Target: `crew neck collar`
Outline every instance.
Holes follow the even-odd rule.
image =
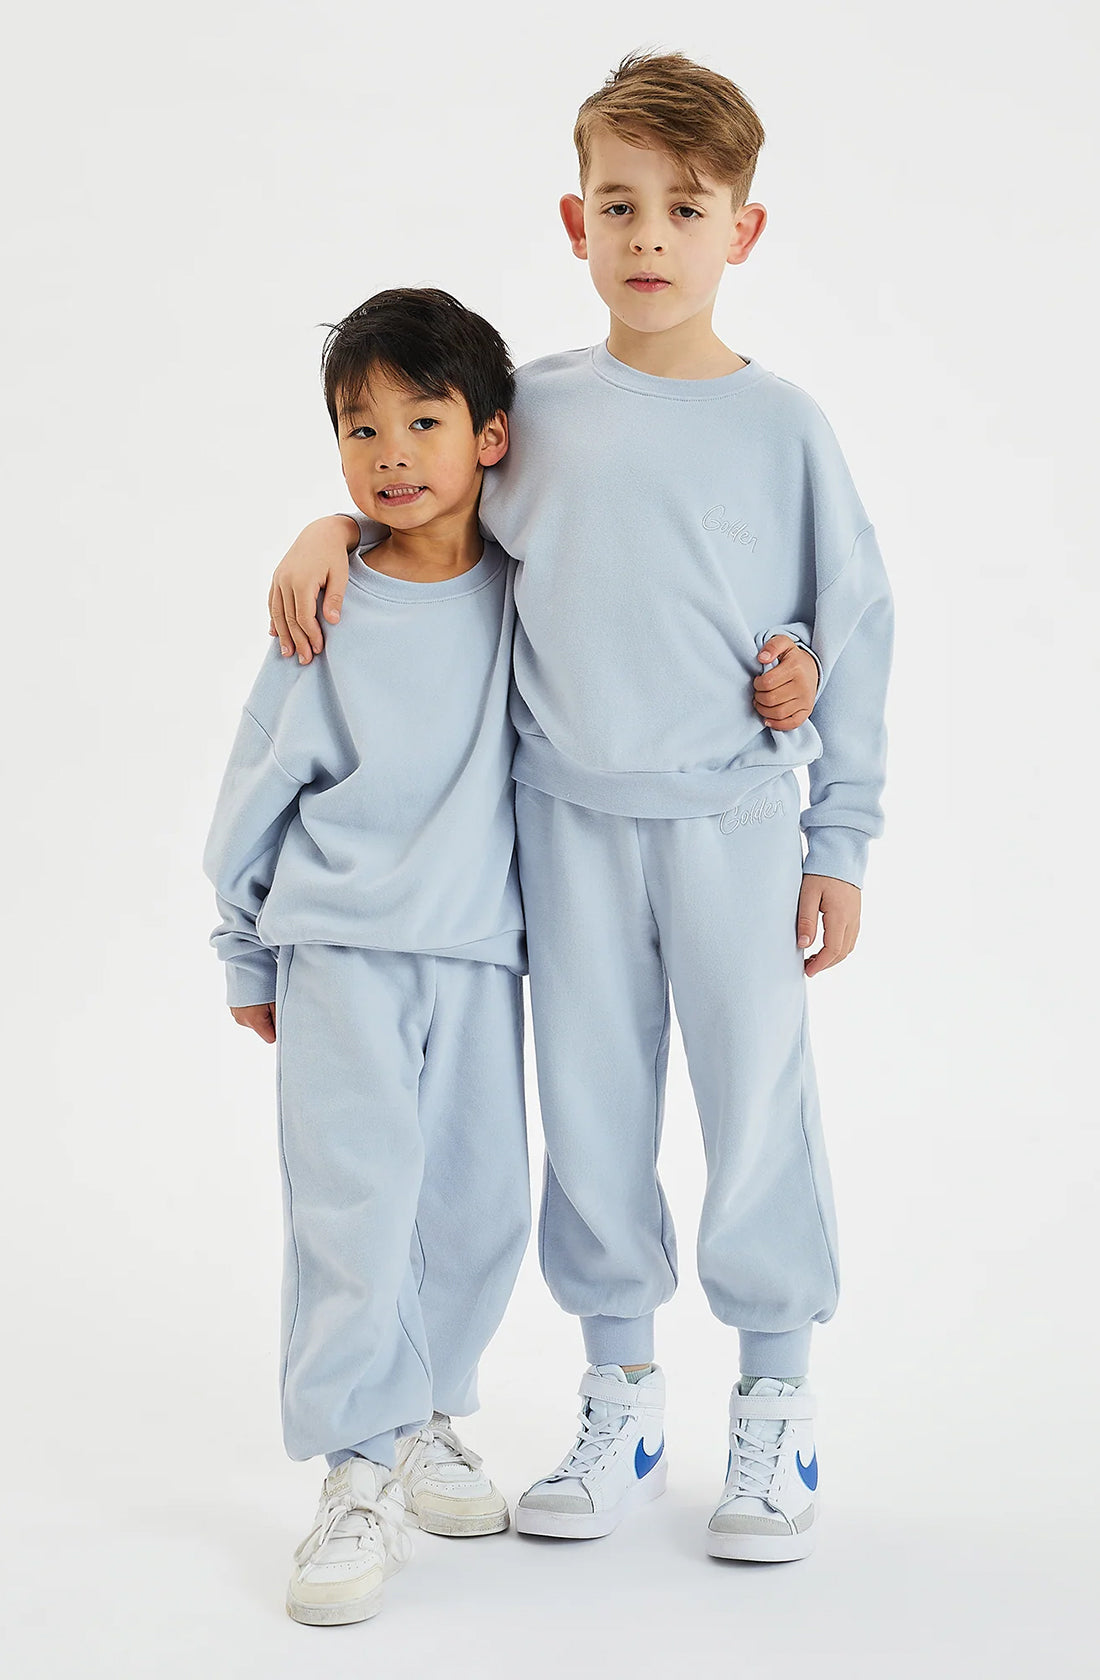
[[[504,563],[503,556],[497,545],[485,539],[481,558],[472,568],[452,578],[426,582],[398,578],[375,570],[363,557],[380,544],[376,542],[362,544],[349,554],[349,582],[371,594],[393,600],[412,602],[440,600],[475,592],[492,581]]]
[[[766,371],[757,360],[742,356],[747,365],[727,375],[698,380],[669,378],[640,371],[614,357],[604,341],[591,348],[592,366],[597,375],[610,383],[645,394],[680,401],[706,401],[736,396],[763,377]]]

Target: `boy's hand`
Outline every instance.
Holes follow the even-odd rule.
[[[800,893],[797,920],[797,945],[804,950],[813,944],[817,936],[819,913],[824,928],[824,944],[804,964],[804,971],[807,978],[844,960],[855,946],[860,924],[861,892],[853,884],[831,877],[806,873]]]
[[[307,664],[324,649],[324,638],[316,616],[318,592],[325,588],[324,618],[331,624],[338,623],[348,578],[348,549],[359,540],[359,526],[349,516],[333,515],[314,521],[301,532],[276,569],[269,594],[269,635],[278,636],[284,657],[296,650],[301,664]]]
[[[767,665],[778,659],[778,665],[754,679],[754,707],[772,730],[787,731],[796,728],[809,719],[816,696],[818,681],[818,668],[813,656],[783,633],[770,639],[758,653],[758,660]]]
[[[254,1031],[267,1043],[276,1042],[275,1003],[266,1003],[258,1005],[231,1007],[230,1012],[237,1023]]]

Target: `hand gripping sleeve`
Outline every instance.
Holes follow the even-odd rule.
[[[782,634],[787,636],[801,649],[810,654],[816,664],[818,672],[818,690],[820,690],[823,673],[822,661],[811,643],[809,627],[801,623],[793,622],[773,626],[763,633],[757,635],[756,642],[758,652],[774,637]],[[779,660],[775,660],[761,668],[764,672],[774,669]]]

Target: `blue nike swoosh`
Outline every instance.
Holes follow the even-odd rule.
[[[796,1461],[799,1474],[802,1480],[809,1490],[815,1491],[818,1483],[818,1471],[816,1449],[808,1466],[803,1464],[800,1454],[796,1452]]]
[[[644,1441],[641,1437],[637,1444],[635,1459],[635,1470],[639,1479],[643,1478],[654,1466],[662,1456],[664,1448],[664,1441],[663,1437],[655,1453],[650,1454],[645,1451]]]

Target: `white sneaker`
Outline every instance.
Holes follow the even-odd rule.
[[[404,1493],[410,1520],[427,1532],[454,1537],[472,1536],[501,1532],[509,1527],[508,1503],[481,1469],[482,1459],[461,1443],[448,1416],[435,1412],[428,1426],[398,1441],[396,1474]]]
[[[313,1528],[296,1550],[286,1601],[289,1615],[298,1622],[322,1626],[366,1620],[379,1611],[384,1580],[407,1562],[412,1553],[412,1541],[404,1526],[405,1509],[401,1489],[386,1468],[362,1457],[352,1457],[327,1474]]]
[[[667,1480],[663,1427],[665,1388],[663,1372],[657,1367],[636,1383],[629,1383],[621,1366],[588,1366],[578,1391],[584,1402],[580,1416],[581,1427],[573,1446],[555,1472],[526,1491],[515,1508],[515,1527],[523,1534],[568,1538],[593,1538],[611,1533],[630,1510],[664,1493]]]
[[[708,1528],[708,1550],[711,1556],[752,1561],[794,1561],[811,1553],[816,1537],[818,1471],[813,1428],[815,1401],[808,1389],[771,1378],[757,1378],[747,1396],[735,1387],[730,1400],[730,1455],[725,1490]]]

